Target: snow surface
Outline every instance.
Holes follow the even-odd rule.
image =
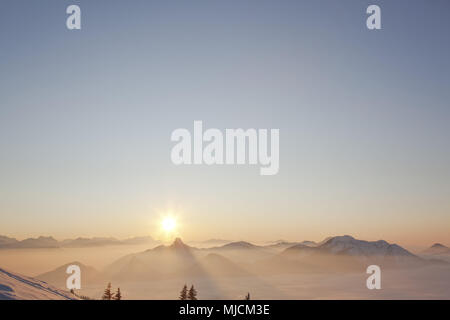
[[[340,253],[344,252],[351,255],[359,255],[370,256],[374,255],[387,256],[408,256],[413,257],[414,255],[409,252],[401,247],[395,244],[390,244],[383,240],[374,241],[370,241],[358,240],[350,236],[346,235],[344,236],[340,236],[334,237],[330,239],[323,244],[319,246],[319,248],[326,249],[333,253]]]
[[[0,268],[0,300],[79,300],[74,296],[70,292],[58,289],[50,285],[43,281],[13,273],[4,269]]]

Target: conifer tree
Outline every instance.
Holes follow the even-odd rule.
[[[179,299],[182,300],[187,300],[187,296],[188,292],[187,285],[185,284],[180,293]]]
[[[121,293],[120,288],[118,288],[116,293],[114,297],[114,300],[121,300],[122,298],[122,297]]]
[[[111,283],[108,283],[107,287],[104,291],[104,293],[102,297],[102,300],[112,300],[113,296],[113,293],[111,291]]]
[[[193,284],[189,290],[188,295],[188,300],[197,300],[197,292],[194,287]]]

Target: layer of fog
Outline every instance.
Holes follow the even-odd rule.
[[[138,245],[136,246],[113,246],[82,248],[61,248],[39,249],[4,249],[0,250],[0,266],[18,273],[30,276],[35,276],[42,273],[47,272],[68,263],[78,261],[84,264],[95,268],[100,271],[109,264],[118,259],[117,258],[128,254],[145,250],[149,248],[147,245]]]
[[[112,282],[113,287],[120,287],[124,299],[177,299],[180,290],[185,283],[189,285],[194,284],[198,292],[199,299],[243,299],[248,291],[253,299],[450,299],[450,270],[437,267],[406,270],[387,270],[382,273],[382,288],[378,290],[369,290],[366,286],[366,280],[368,276],[365,272],[344,274],[306,274],[272,275],[261,277],[256,276],[219,278],[210,279],[204,278],[197,278],[175,279],[134,282]],[[100,299],[105,286],[97,285],[85,287],[81,292],[93,298]]]

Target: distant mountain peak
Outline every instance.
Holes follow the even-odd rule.
[[[431,248],[448,248],[444,245],[439,243],[436,243],[432,245]]]
[[[44,239],[53,240],[57,240],[52,236],[39,236],[38,239]]]
[[[355,238],[349,235],[344,235],[342,236],[338,236],[330,237],[326,242],[326,243],[331,241],[336,242],[349,242],[355,240]]]
[[[335,254],[345,254],[355,256],[398,256],[407,256],[414,257],[413,254],[401,247],[395,244],[391,244],[384,240],[372,241],[359,240],[349,235],[342,236],[337,236],[329,238],[327,241],[313,248],[306,248],[306,246],[298,245],[286,250],[288,252],[294,252],[300,250],[311,252],[317,252]]]
[[[172,245],[184,245],[184,244],[181,238],[177,237],[174,241]]]
[[[174,241],[169,247],[170,248],[178,250],[185,250],[190,248],[189,246],[184,243],[181,239],[182,238],[177,237]]]
[[[231,242],[220,246],[209,248],[207,249],[212,250],[232,250],[230,251],[237,250],[242,250],[259,249],[264,248],[257,245],[252,244],[252,243],[244,241],[234,241],[236,242]]]
[[[222,248],[252,248],[256,247],[255,245],[245,241],[236,241],[238,242],[234,242],[223,245]]]
[[[450,254],[450,248],[440,243],[434,243],[432,246],[427,249],[423,251],[423,253],[430,254],[438,254],[436,255],[443,254]]]

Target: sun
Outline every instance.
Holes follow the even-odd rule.
[[[172,217],[166,217],[162,220],[161,225],[162,229],[166,232],[171,232],[175,230],[177,224],[175,219]]]

